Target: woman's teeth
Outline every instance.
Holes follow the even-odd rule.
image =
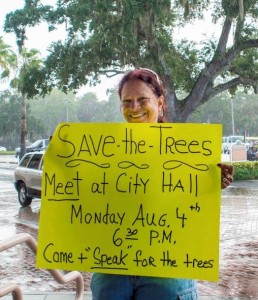
[[[134,114],[136,115],[131,115],[132,118],[138,118],[143,116],[145,114]]]

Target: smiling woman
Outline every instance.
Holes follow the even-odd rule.
[[[119,85],[118,91],[121,101],[121,107],[122,113],[126,121],[130,123],[152,123],[161,122],[161,123],[166,121],[165,114],[165,92],[161,81],[156,73],[148,69],[141,68],[133,71],[128,72],[122,79]]]

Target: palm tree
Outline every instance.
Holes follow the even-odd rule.
[[[12,51],[10,46],[4,43],[3,39],[0,35],[0,79],[4,79],[10,76],[12,70],[14,70],[17,66],[17,55]]]
[[[27,99],[32,98],[40,92],[37,89],[37,82],[41,76],[41,72],[42,60],[39,51],[36,49],[27,50],[26,48],[23,48],[20,53],[18,57],[18,66],[16,70],[16,73],[14,77],[11,81],[11,87],[15,88],[20,93],[22,97],[21,114],[21,136],[20,145],[21,149],[20,154],[20,159],[26,152],[27,129],[26,106]]]

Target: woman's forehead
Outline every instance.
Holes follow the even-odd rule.
[[[137,79],[133,79],[126,82],[125,83],[122,88],[121,93],[122,98],[135,95],[142,95],[149,94],[153,95],[154,94],[152,90],[146,83],[141,80]]]

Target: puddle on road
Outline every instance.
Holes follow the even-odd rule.
[[[19,222],[23,223],[25,222],[27,224],[32,223],[37,226],[38,226],[39,219],[39,215],[40,207],[39,207],[32,209],[31,206],[27,206],[29,207],[20,208],[19,211],[18,215],[16,217],[19,221]]]
[[[223,190],[222,195],[225,196],[257,196],[258,194],[258,186],[257,189],[253,189],[237,187],[230,187],[227,189]]]

